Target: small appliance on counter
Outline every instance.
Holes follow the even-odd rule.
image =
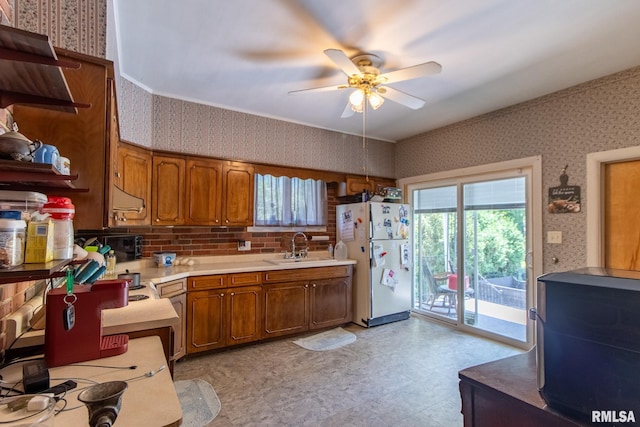
[[[126,352],[128,347],[128,336],[124,334],[103,336],[101,310],[124,307],[128,304],[128,285],[126,279],[97,281],[92,285],[74,285],[72,293],[68,295],[66,287],[62,287],[50,290],[46,297],[45,360],[48,367],[54,367],[89,360],[118,355]]]

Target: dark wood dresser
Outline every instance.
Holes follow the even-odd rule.
[[[537,388],[536,358],[535,349],[526,353],[468,368],[459,372],[464,427],[572,427],[584,425],[561,414],[547,407],[545,402],[540,395]]]

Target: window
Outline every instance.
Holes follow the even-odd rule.
[[[293,178],[284,176],[278,177],[255,174],[255,198],[254,227],[292,227],[327,226],[327,192],[326,183],[320,180]]]

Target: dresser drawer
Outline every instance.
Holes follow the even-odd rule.
[[[189,278],[188,285],[188,290],[201,290],[223,288],[227,287],[227,275],[211,275],[209,276],[198,276]]]
[[[246,273],[236,273],[228,275],[228,284],[230,287],[239,286],[254,285],[258,285],[262,283],[262,272],[248,272]]]
[[[187,279],[181,279],[164,283],[156,284],[156,288],[159,296],[162,297],[168,297],[182,293],[187,290]]]

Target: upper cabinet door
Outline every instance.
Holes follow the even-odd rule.
[[[145,201],[145,205],[141,212],[125,212],[122,217],[126,219],[126,223],[118,223],[118,225],[147,225],[151,224],[150,213],[150,208],[152,180],[152,156],[150,151],[146,149],[122,143],[118,144],[117,161],[117,170],[115,178],[116,184],[122,190]]]
[[[216,160],[207,160],[188,158],[186,162],[186,198],[187,202],[186,217],[186,223],[193,225],[220,225],[221,221],[221,215],[223,172],[222,161]]]
[[[153,221],[152,225],[179,225],[184,223],[185,177],[185,158],[162,156],[153,156],[152,212]]]
[[[225,190],[223,213],[223,226],[248,226],[253,225],[254,193],[254,168],[252,165],[234,162],[225,162],[223,167]]]

